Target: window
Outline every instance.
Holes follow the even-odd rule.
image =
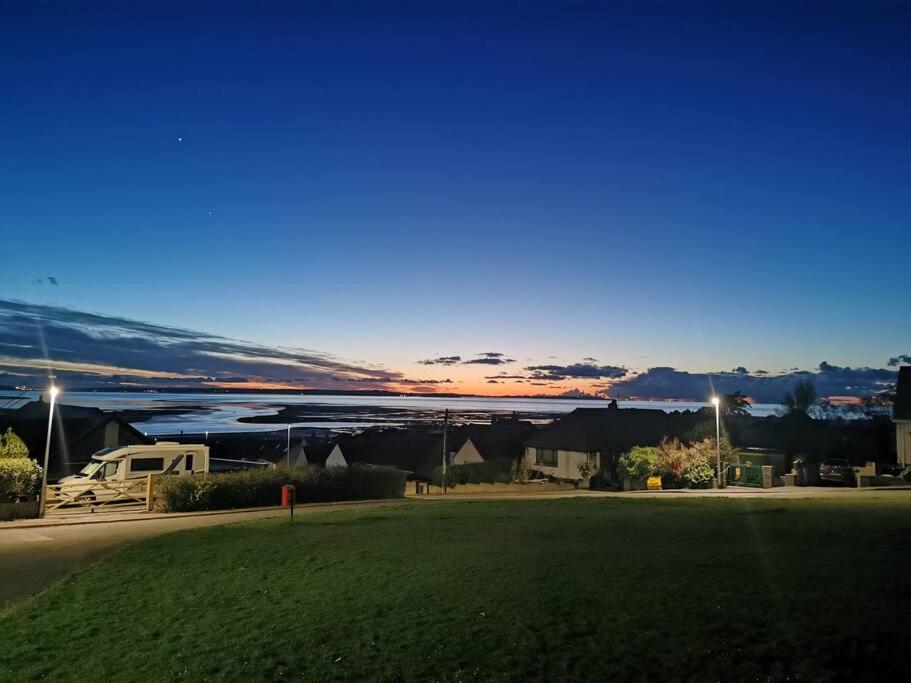
[[[190,472],[194,471],[193,470],[193,465],[194,453],[187,453],[185,460],[185,469]]]
[[[558,458],[557,457],[557,449],[552,449],[536,448],[536,458],[535,463],[538,465],[556,467]]]
[[[100,465],[90,478],[100,480],[113,478],[117,471],[119,465],[119,461],[108,461]]]
[[[130,472],[157,472],[164,469],[164,457],[152,457],[150,458],[133,458],[130,462]]]

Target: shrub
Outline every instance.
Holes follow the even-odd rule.
[[[17,459],[28,458],[29,454],[28,449],[24,442],[12,431],[12,428],[7,428],[6,432],[0,435],[0,458],[13,458]]]
[[[688,466],[681,474],[681,480],[690,488],[706,488],[710,487],[715,473],[711,466],[705,461],[695,461]]]
[[[635,446],[631,450],[620,457],[618,463],[618,468],[621,476],[627,479],[638,481],[644,480],[656,472],[658,457],[658,453],[656,447]]]
[[[295,495],[297,503],[325,502],[403,497],[407,473],[394,468],[355,465],[348,468],[341,467],[319,468],[283,468],[272,470],[250,470],[238,472],[190,476],[170,476],[158,478],[156,494],[158,509],[173,512],[225,509],[279,505],[281,500],[281,487],[286,484],[295,485]]]
[[[717,456],[715,438],[705,438],[688,446],[677,440],[664,440],[658,447],[657,472],[662,476],[662,487],[667,488],[686,486],[699,489],[710,484]],[[722,438],[720,443],[722,462],[739,462],[740,451],[734,448],[727,439]]]
[[[583,479],[590,479],[598,469],[597,460],[593,455],[589,455],[584,462],[580,464],[578,468],[580,475]]]
[[[33,498],[39,491],[43,472],[41,467],[34,461],[29,458],[0,458],[0,502],[16,502]]]
[[[530,459],[523,456],[513,460],[511,475],[512,481],[519,482],[527,482],[531,476],[532,472]]]
[[[514,461],[510,458],[498,458],[481,462],[447,466],[447,487],[454,487],[461,484],[496,483],[508,483],[513,481],[515,469]],[[438,466],[432,473],[432,483],[437,486],[442,486],[442,466]]]
[[[656,471],[662,478],[663,487],[671,488],[679,486],[681,474],[693,462],[693,453],[689,448],[676,439],[664,439],[657,448],[657,454]]]

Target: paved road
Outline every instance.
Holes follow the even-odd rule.
[[[179,530],[212,526],[288,514],[277,507],[257,510],[195,514],[153,514],[141,512],[74,513],[56,516],[47,519],[0,523],[0,607],[44,589],[55,581],[85,566],[115,546]],[[638,499],[678,499],[714,497],[761,498],[800,498],[826,496],[856,496],[871,495],[896,489],[871,489],[784,487],[763,490],[732,487],[724,490],[693,490],[650,492],[601,492],[578,490],[532,493],[510,493],[460,494],[409,496],[406,500],[418,504],[426,501],[449,500],[455,501],[548,499],[574,497]],[[295,515],[338,509],[402,504],[401,500],[298,506]]]

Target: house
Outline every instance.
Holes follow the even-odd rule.
[[[897,463],[903,467],[911,467],[911,366],[902,366],[899,371],[895,400],[893,406],[893,414],[892,418],[896,428],[896,447]]]
[[[509,458],[517,461],[524,454],[524,444],[538,430],[531,422],[516,420],[495,420],[490,425],[468,425],[464,440],[451,459],[451,464],[456,465],[486,461],[499,458]]]
[[[307,439],[304,443],[302,451],[304,455],[304,464],[322,467],[348,467],[348,463],[338,443],[332,441],[328,439],[321,439]]]
[[[98,409],[61,404],[56,404],[54,412],[54,420],[48,464],[48,479],[53,482],[60,478],[77,472],[88,463],[92,455],[102,449],[130,445],[150,444],[154,442],[116,414]],[[46,445],[49,405],[39,398],[15,410],[0,410],[0,428],[4,433],[9,427],[24,441],[32,458],[42,462]]]
[[[590,458],[611,478],[616,479],[616,468],[619,457],[636,445],[657,445],[664,438],[680,437],[704,418],[697,413],[668,413],[662,410],[640,409],[620,409],[613,401],[608,408],[578,408],[530,438],[525,444],[525,460],[532,470],[560,479],[577,480],[582,478],[578,467]]]
[[[412,477],[423,479],[430,479],[434,468],[442,462],[442,429],[390,429],[370,429],[357,434],[339,436],[337,442],[342,456],[349,465],[358,463],[382,466],[392,466],[409,472]],[[458,427],[451,427],[447,435],[447,450],[450,454],[460,447],[464,439],[463,430]]]

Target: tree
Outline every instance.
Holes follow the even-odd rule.
[[[737,391],[731,394],[725,394],[720,397],[720,409],[723,415],[749,415],[750,404],[745,395],[741,391]]]
[[[29,455],[27,446],[12,430],[12,428],[7,428],[6,432],[0,435],[0,458],[27,458]]]
[[[814,403],[817,397],[816,391],[813,382],[808,379],[804,379],[799,381],[792,392],[788,394],[784,397],[783,402],[789,413],[802,413],[806,414]]]

